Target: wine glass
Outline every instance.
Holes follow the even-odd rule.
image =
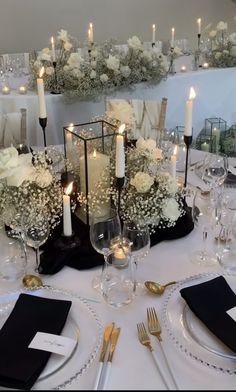
[[[121,225],[117,210],[111,207],[104,211],[98,211],[94,212],[90,218],[90,241],[93,247],[97,252],[101,254],[106,258],[110,251],[111,244],[114,239],[118,238],[121,234]],[[101,291],[102,273],[93,279],[92,286],[97,290]]]
[[[203,194],[200,189],[197,189],[194,194],[192,208],[192,218],[195,226],[200,228],[202,237],[202,241],[201,245],[198,249],[193,251],[190,256],[190,259],[193,263],[204,266],[213,266],[217,264],[217,258],[213,250],[209,249],[209,238],[213,234],[214,230],[213,230],[217,222],[217,210],[215,201],[211,197],[210,193],[206,194]],[[214,242],[212,237],[212,239],[212,245]]]
[[[137,225],[135,222],[130,221],[124,222],[123,229],[123,236],[128,239],[131,243],[131,256],[132,262],[135,267],[135,275],[137,275],[137,269],[139,262],[142,262],[149,252],[150,248],[150,236],[149,229],[148,225],[141,225],[143,226]],[[135,292],[137,293],[139,289],[143,289],[143,284],[137,280],[135,276]]]
[[[203,166],[202,180],[207,184],[209,185],[214,194],[221,190],[221,187],[225,180],[227,176],[228,172],[228,160],[226,155],[224,154],[207,154],[204,161]]]
[[[36,210],[22,217],[22,229],[23,239],[26,244],[27,245],[34,248],[36,255],[36,266],[35,271],[39,272],[38,271],[39,266],[40,262],[39,247],[45,243],[48,238],[50,229],[49,228],[49,223],[46,215],[43,210],[39,211]]]

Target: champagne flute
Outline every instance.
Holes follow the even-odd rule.
[[[228,172],[228,160],[226,155],[222,154],[208,154],[205,159],[203,165],[203,170],[202,179],[205,183],[209,185],[214,194],[221,190],[221,186],[222,186],[227,176]]]
[[[99,211],[93,213],[90,220],[90,241],[93,247],[97,252],[101,254],[106,258],[110,252],[110,248],[113,240],[121,236],[121,225],[117,210],[111,207],[107,211],[103,212]],[[93,279],[92,286],[97,290],[101,291],[102,273]]]
[[[150,248],[150,236],[149,229],[148,225],[144,225],[140,226],[133,222],[124,222],[123,229],[123,236],[128,239],[131,243],[131,258],[133,263],[135,267],[135,275],[137,275],[137,270],[139,262],[142,262],[149,252]],[[139,289],[143,290],[143,283],[139,282],[135,276],[135,290],[136,294]]]

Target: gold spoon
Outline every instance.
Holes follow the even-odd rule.
[[[34,289],[36,289],[40,287],[44,287],[43,283],[40,277],[35,275],[28,274],[23,277],[22,282],[24,286],[24,287]]]
[[[172,281],[164,285],[162,285],[156,282],[152,281],[145,281],[145,285],[148,290],[149,291],[154,294],[156,295],[160,295],[164,292],[166,287],[170,285],[176,284],[177,283],[176,281]]]

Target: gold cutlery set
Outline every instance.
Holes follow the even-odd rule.
[[[166,378],[164,370],[161,364],[161,360],[158,357],[151,344],[151,340],[149,336],[144,323],[142,322],[137,324],[138,336],[140,343],[147,347],[151,353],[155,363],[158,369],[163,381],[165,385],[168,390],[179,389],[177,385],[173,374],[167,358],[162,344],[161,327],[154,307],[147,309],[147,320],[148,330],[150,334],[156,336],[158,340],[159,345],[161,349],[162,355],[163,358],[170,377]]]
[[[115,328],[115,323],[113,322],[106,326],[104,333],[102,350],[101,351],[99,361],[99,365],[93,390],[106,390],[106,389],[110,374],[112,361],[114,353],[119,336],[120,332],[120,328]],[[106,359],[106,355],[109,344],[110,342],[110,349],[108,355],[107,362]]]

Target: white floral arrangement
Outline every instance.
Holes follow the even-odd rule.
[[[76,99],[85,100],[98,98],[102,93],[107,93],[123,86],[128,87],[141,82],[158,83],[167,76],[168,66],[168,60],[162,53],[155,50],[145,50],[141,41],[137,36],[130,37],[127,42],[127,51],[119,51],[111,40],[99,45],[88,45],[88,54],[83,56],[78,51],[76,47],[76,40],[72,37],[64,30],[60,30],[55,40],[55,46],[57,55],[56,62],[57,79],[58,87],[67,99]],[[52,63],[52,51],[48,48],[44,48],[39,54],[36,60],[31,63],[31,86],[35,88],[38,74],[41,67],[45,66],[45,72],[44,81],[46,90],[52,91],[55,81],[53,64]]]
[[[136,146],[126,150],[125,185],[121,192],[120,205],[120,215],[123,221],[133,221],[138,225],[149,225],[150,231],[154,232],[156,228],[166,228],[174,226],[178,220],[185,212],[181,196],[178,191],[177,185],[170,174],[164,170],[164,163],[161,150],[156,145],[156,141],[151,139],[144,140],[142,137],[137,140]],[[98,182],[96,190],[88,195],[87,201],[83,195],[79,195],[80,202],[89,204],[91,211],[101,208],[112,200],[118,209],[118,192],[116,186],[116,180],[114,176],[114,160],[110,165],[110,174],[111,182],[110,187],[107,187],[107,172],[104,172],[103,179]]]
[[[206,55],[206,59],[209,63],[210,66],[215,67],[221,68],[232,67],[236,66],[236,33],[234,32],[230,34],[228,32],[228,26],[226,22],[221,21],[217,23],[216,27],[208,32],[208,41],[210,42],[210,46],[209,51]]]
[[[0,217],[1,223],[9,226],[14,229],[21,226],[22,216],[30,213],[35,210],[39,211],[43,211],[44,215],[48,217],[48,221],[51,228],[53,228],[60,222],[60,218],[62,214],[62,206],[63,194],[61,184],[54,174],[50,160],[45,152],[39,152],[23,154],[19,154],[15,147],[8,147],[0,151]]]

